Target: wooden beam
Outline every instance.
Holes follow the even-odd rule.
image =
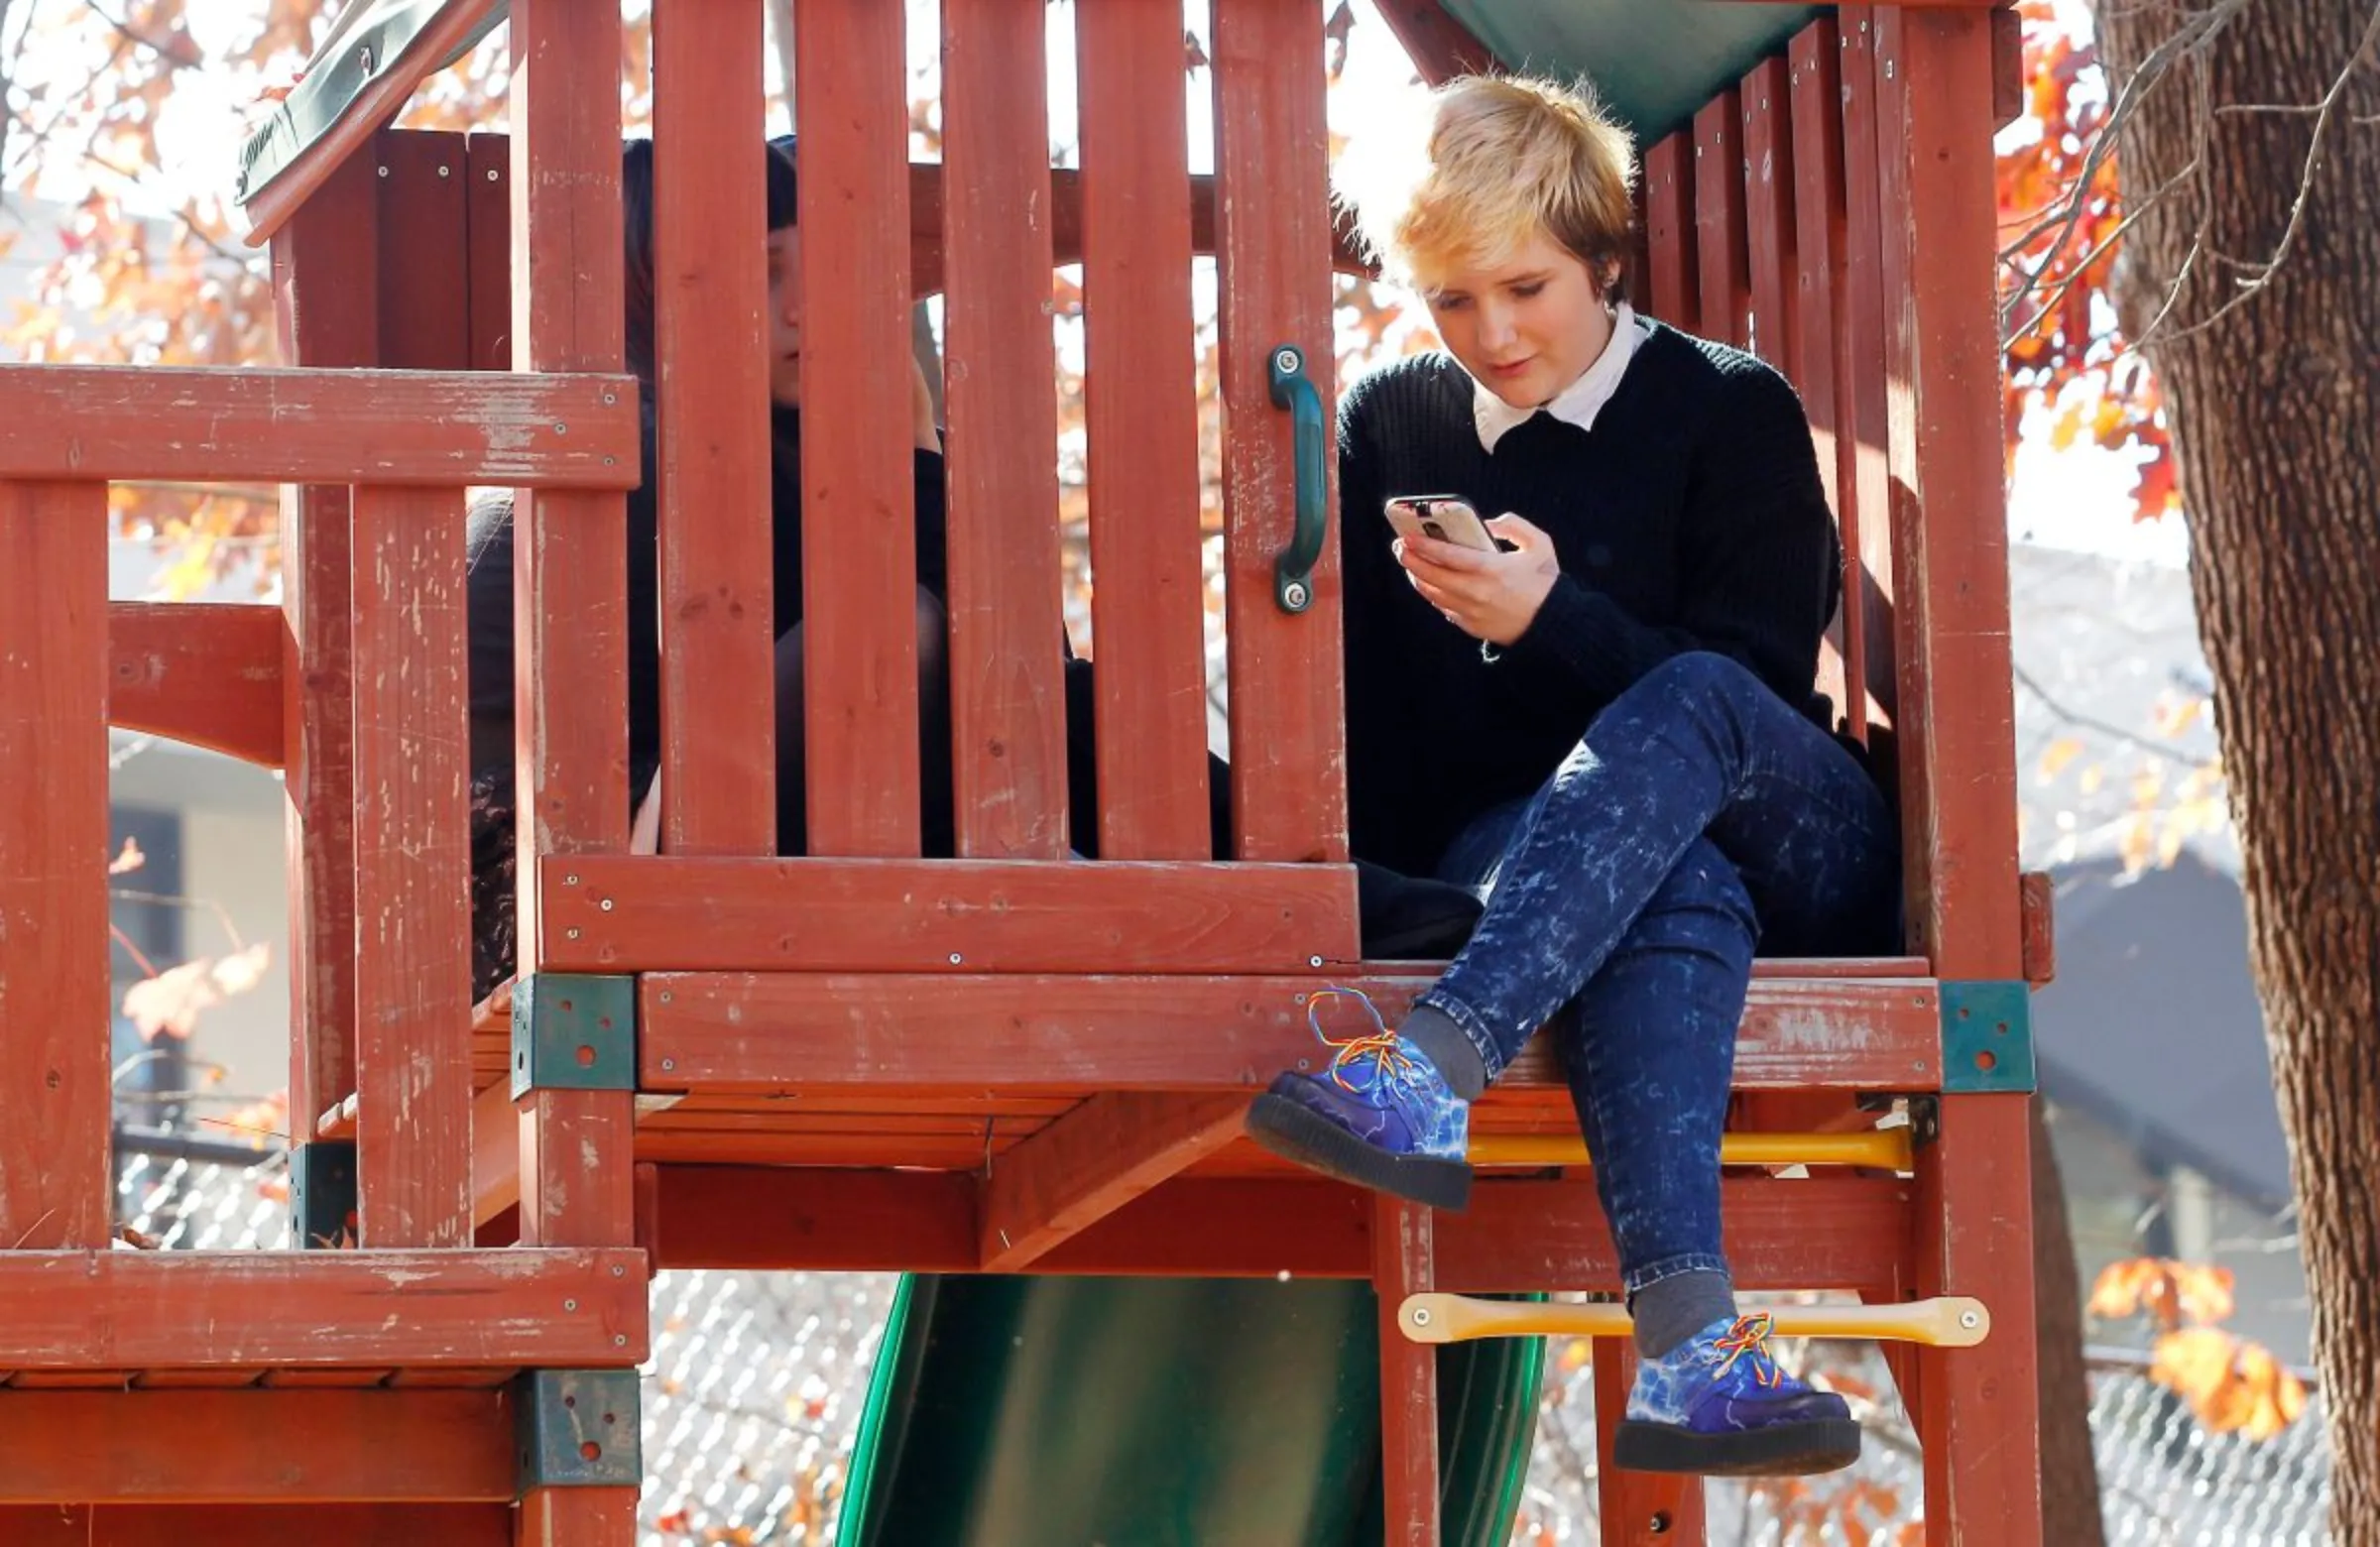
[[[984,1271],[1015,1272],[1133,1199],[1233,1141],[1240,1134],[1247,1102],[1237,1095],[1186,1099],[1125,1091],[1094,1097],[997,1159],[984,1183],[979,1231]]]
[[[454,488],[477,484],[599,489],[632,489],[641,477],[635,389],[629,378],[601,375],[505,375],[492,373],[38,365],[0,367],[0,478],[323,483],[332,481]]]
[[[509,1504],[347,1504],[263,1507],[252,1505],[44,1505],[0,1506],[0,1539],[15,1547],[317,1547],[324,1542],[346,1547],[416,1547],[430,1541],[441,1547],[510,1547],[513,1510]]]
[[[1305,996],[1333,983],[1361,988],[1393,1022],[1432,980],[1429,975],[1095,977],[855,974],[653,974],[640,985],[640,1086],[649,1091],[736,1088],[808,1091],[971,1089],[1089,1095],[1128,1089],[1178,1092],[1248,1090],[1283,1071],[1329,1057],[1306,1025]],[[1738,1088],[1932,1089],[1939,1085],[1940,1000],[1930,981],[1799,980],[1762,977],[1753,982],[1734,1069]],[[1540,1038],[1506,1076],[1510,1084],[1560,1083],[1549,1048]]]
[[[1376,9],[1426,83],[1434,86],[1460,75],[1489,72],[1501,67],[1497,57],[1444,7],[1441,0],[1378,0]]]
[[[501,1389],[289,1390],[250,1388],[110,1391],[0,1391],[0,1447],[9,1461],[0,1471],[0,1504],[60,1501],[199,1504],[295,1504],[345,1501],[511,1501],[515,1491],[512,1417]]]
[[[244,190],[244,210],[250,226],[245,239],[252,247],[266,242],[398,112],[436,65],[480,25],[501,0],[444,0],[400,56],[384,61],[337,119],[265,185]]]
[[[107,671],[107,501],[100,483],[0,485],[0,766],[14,798],[0,804],[0,1252],[16,1247],[97,1246],[110,1235],[109,1023]]]
[[[0,1302],[10,1309],[0,1328],[0,1368],[21,1371],[273,1367],[613,1367],[639,1364],[649,1352],[644,1253],[631,1249],[598,1250],[510,1249],[496,1250],[254,1253],[80,1251],[0,1251]]]
[[[1354,872],[1337,866],[1006,861],[932,862],[584,856],[541,861],[536,873],[548,970],[620,973],[677,970],[848,970],[897,972],[1100,972],[1126,959],[1145,972],[1285,970],[1345,959],[1356,927]]]
[[[291,633],[281,607],[273,604],[192,604],[114,602],[107,611],[110,663],[108,723],[277,769],[285,764],[284,658]]]
[[[1406,1297],[1436,1288],[1435,1215],[1432,1210],[1383,1195],[1372,1198],[1370,1268],[1376,1297],[1385,1533],[1382,1547],[1439,1547],[1440,1527],[1438,1361],[1436,1348],[1414,1343],[1403,1335],[1399,1317]]]
[[[973,1178],[945,1172],[663,1164],[655,1168],[653,1249],[657,1266],[760,1270],[974,1272],[980,1264]],[[1095,1275],[1368,1278],[1372,1275],[1370,1195],[1321,1178],[1190,1178],[1166,1181],[1033,1261],[1033,1272]],[[1722,1184],[1726,1248],[1739,1286],[1760,1289],[1854,1287],[1888,1280],[1905,1255],[1912,1184],[1898,1179],[1832,1175],[1791,1180],[1729,1175]],[[1617,1289],[1618,1260],[1591,1181],[1488,1178],[1477,1182],[1469,1211],[1435,1215],[1435,1287],[1451,1292],[1491,1293],[1555,1288]]]

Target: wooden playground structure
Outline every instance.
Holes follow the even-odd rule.
[[[1428,964],[1362,961],[1343,806],[1336,543],[1290,574],[1331,498],[1332,270],[1351,268],[1327,200],[1323,9],[1312,0],[1213,0],[1214,173],[1187,173],[1181,10],[1152,0],[1080,0],[1080,170],[1048,167],[1041,0],[944,0],[943,165],[909,166],[901,5],[798,0],[805,359],[824,382],[804,410],[809,859],[774,859],[771,677],[766,389],[752,337],[764,307],[760,0],[659,0],[654,60],[663,669],[662,852],[629,852],[622,508],[640,468],[636,384],[621,372],[620,18],[600,0],[512,0],[510,136],[410,133],[381,127],[494,0],[452,0],[248,205],[273,254],[289,369],[0,368],[0,765],[18,797],[0,817],[0,1539],[12,1544],[544,1543],[623,1547],[637,1539],[636,1367],[649,1355],[647,1279],[659,1266],[1371,1279],[1379,1292],[1387,1521],[1397,1547],[1437,1543],[1436,1337],[1566,1329],[1597,1338],[1599,1412],[1617,1415],[1631,1356],[1609,1309],[1408,1298],[1616,1287],[1616,1267],[1558,1072],[1536,1051],[1477,1112],[1482,1182],[1461,1216],[1378,1202],[1273,1162],[1239,1137],[1248,1097],[1312,1052],[1303,997],[1355,983],[1392,1012],[1430,981]],[[1910,899],[1905,956],[1762,963],[1742,1032],[1726,1200],[1729,1258],[1747,1290],[1848,1290],[1895,1320],[1836,1310],[1820,1330],[1883,1333],[1924,1451],[1929,1542],[2039,1544],[2027,1103],[2034,1083],[2025,997],[2048,970],[2046,894],[2017,871],[1990,148],[2013,76],[2013,17],[1978,0],[1793,11],[1791,36],[1645,146],[1639,303],[1676,326],[1756,348],[1801,388],[1843,527],[1847,577],[1829,688],[1897,774]],[[107,727],[174,737],[286,771],[291,812],[294,1252],[123,1250],[110,1219]],[[469,486],[517,487],[522,959],[514,986],[470,1004],[462,510]],[[138,478],[288,484],[279,606],[109,603],[108,481]],[[906,360],[911,300],[937,291],[947,305],[951,690],[961,860],[920,860]],[[1083,263],[1104,860],[1068,858],[1049,275]],[[1196,253],[1219,261],[1235,861],[1208,859],[1191,275]],[[1496,0],[1381,0],[1425,76],[1492,63]],[[1605,1469],[1603,1540],[1637,1547],[1702,1540],[1699,1487]],[[1639,11],[1730,11],[1740,0],[1629,0]]]

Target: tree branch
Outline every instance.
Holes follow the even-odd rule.
[[[2013,680],[2032,694],[2058,719],[2070,725],[2111,737],[2142,752],[2183,768],[2211,770],[2220,766],[2218,760],[2196,757],[2150,740],[2105,720],[2074,709],[2054,695],[2022,664],[2012,662]]]

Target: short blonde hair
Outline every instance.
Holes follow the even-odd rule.
[[[1427,290],[1460,268],[1493,266],[1542,231],[1603,276],[1624,272],[1634,218],[1635,154],[1631,138],[1583,84],[1573,88],[1541,78],[1472,75],[1451,80],[1430,92],[1428,114],[1383,113],[1380,131],[1366,133],[1343,154],[1337,180],[1341,202],[1353,210],[1357,231],[1388,279]],[[1426,144],[1411,132],[1426,125]]]

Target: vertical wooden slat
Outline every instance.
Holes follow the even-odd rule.
[[[529,1489],[514,1517],[516,1547],[627,1547],[636,1540],[639,1487],[578,1488],[549,1487]]]
[[[541,960],[535,880],[541,857],[625,850],[629,825],[625,666],[625,500],[620,495],[522,492],[516,516],[516,694],[522,821],[519,900],[525,971]],[[519,369],[618,371],[622,357],[619,73],[622,30],[616,9],[561,0],[513,0],[512,182],[515,363]],[[624,1196],[632,1176],[633,1095],[535,1092],[523,1101],[521,1217],[525,1239],[535,1225],[548,1245],[626,1244]],[[529,1540],[554,1523],[546,1508],[590,1507],[598,1489],[531,1495],[519,1517]],[[627,1547],[630,1530],[604,1524],[600,1534],[560,1538]]]
[[[1694,174],[1700,317],[1698,330],[1704,337],[1741,347],[1748,345],[1749,298],[1748,257],[1744,215],[1741,129],[1737,92],[1731,86],[1713,98],[1696,115],[1694,122]]]
[[[1902,216],[1885,224],[1882,269],[1888,379],[1906,388],[1892,396],[1890,427],[1893,534],[1899,570],[1902,786],[1910,909],[1918,943],[1945,978],[2016,980],[2022,977],[2020,899],[2015,851],[2015,773],[2000,382],[1993,247],[1989,20],[1982,14],[1940,15],[1878,8],[1877,96],[1886,133],[1880,136],[1879,197]]]
[[[1899,577],[1900,739],[1907,883],[1915,937],[1944,979],[2017,981],[2024,971],[2015,836],[2015,785],[1998,337],[1993,262],[1992,23],[1985,12],[1913,12],[1889,6],[1875,12],[1879,202],[1898,217],[1885,223],[1881,266],[1891,406],[1892,528]],[[1915,1286],[1918,1294],[1982,1295],[2008,1326],[2030,1327],[2034,1313],[2028,1094],[2014,1093],[1943,1096],[1936,1141],[1918,1152]],[[1984,1540],[2034,1547],[2042,1540],[2035,1349],[2023,1337],[1993,1341],[1964,1360],[1922,1349],[1917,1356],[1926,1440],[1927,1537],[1933,1544]]]
[[[460,492],[359,487],[354,496],[356,970],[360,1242],[366,1247],[469,1247],[472,1243],[466,662],[464,626],[462,502]]]
[[[290,627],[284,673],[291,955],[291,1107],[295,1141],[310,1138],[313,1119],[354,1093],[354,899],[350,491],[343,485],[285,490],[282,529],[283,611]],[[359,156],[342,165],[274,238],[271,251],[282,356],[288,365],[362,367],[378,363],[378,204],[375,163]]]
[[[1334,399],[1322,11],[1304,0],[1216,0],[1213,24],[1224,405],[1224,481],[1228,538],[1229,675],[1236,854],[1246,860],[1343,860],[1347,854],[1337,547],[1327,538],[1313,576],[1314,604],[1300,615],[1282,612],[1273,598],[1273,559],[1291,541],[1295,505],[1292,416],[1269,406],[1268,355],[1279,344],[1303,349],[1329,424]],[[1325,456],[1327,507],[1336,509],[1335,458]],[[1356,945],[1350,937],[1317,947],[1329,955]]]
[[[1842,264],[1844,280],[1838,319],[1839,400],[1844,404],[1844,431],[1854,447],[1847,508],[1854,513],[1860,563],[1857,592],[1866,659],[1864,678],[1872,723],[1895,724],[1899,699],[1894,616],[1895,576],[1888,450],[1891,389],[1884,358],[1883,214],[1877,175],[1878,137],[1872,7],[1843,7],[1838,15],[1845,201]]]
[[[466,146],[460,133],[385,129],[373,142],[378,207],[379,365],[395,369],[455,370],[470,364]]]
[[[658,413],[656,455],[659,538],[662,847],[667,853],[770,855],[775,853],[774,610],[764,158],[763,24],[760,0],[658,5],[654,18],[654,273]]]
[[[0,780],[14,795],[0,805],[0,1250],[101,1246],[111,1231],[108,905],[108,789],[107,489],[101,484],[0,484]]]
[[[1434,1287],[1434,1218],[1430,1210],[1382,1194],[1373,1199],[1371,1231],[1372,1277],[1378,1303],[1385,1547],[1438,1547],[1440,1536],[1437,1347],[1408,1340],[1399,1319],[1405,1297]]]
[[[1864,741],[1867,735],[1865,602],[1856,490],[1856,438],[1845,429],[1852,419],[1849,378],[1836,367],[1847,322],[1846,268],[1844,262],[1845,221],[1838,39],[1835,19],[1823,16],[1795,36],[1789,54],[1796,250],[1797,332],[1792,371],[1811,421],[1828,497],[1837,514],[1844,549],[1843,607],[1831,635],[1840,655],[1838,674],[1824,684],[1855,737]]]
[[[1745,76],[1739,89],[1748,252],[1752,345],[1762,359],[1791,375],[1800,352],[1794,147],[1790,134],[1790,101],[1786,60],[1771,57]]]
[[[1643,178],[1649,275],[1648,290],[1653,315],[1675,327],[1690,332],[1699,331],[1699,264],[1695,236],[1691,131],[1682,131],[1657,141],[1644,155]]]
[[[795,0],[800,225],[803,235],[802,291],[804,647],[808,839],[812,854],[889,857],[919,854],[918,735],[910,384],[900,362],[909,352],[909,228],[903,10],[875,0]]]
[[[1592,1377],[1595,1406],[1599,1547],[1700,1547],[1707,1541],[1705,1488],[1700,1477],[1627,1472],[1613,1465],[1614,1442],[1634,1374],[1636,1357],[1629,1341],[1623,1338],[1593,1339]]]
[[[1187,167],[1180,8],[1160,0],[1120,0],[1077,8],[1089,456],[1103,855],[1115,859],[1203,859],[1209,854],[1202,584],[1190,280],[1192,243]]]
[[[477,133],[466,137],[466,223],[468,305],[468,363],[471,370],[509,370],[512,364],[510,149],[508,137],[500,133]]]
[[[1068,848],[1060,553],[1055,459],[1054,352],[1049,313],[1052,259],[1044,13],[1040,0],[946,0],[942,8],[946,383],[949,423],[949,649],[958,853],[969,858],[1063,858]]]

